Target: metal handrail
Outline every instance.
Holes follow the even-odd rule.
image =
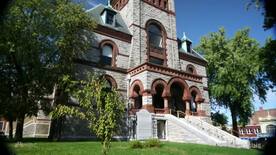
[[[177,110],[177,117],[180,118],[180,115],[183,115],[185,119],[186,113],[185,112]]]
[[[202,121],[204,120],[196,119],[194,118],[192,122],[190,121],[188,122],[192,123],[193,122],[194,124],[194,121],[200,122],[200,126],[202,127],[203,125],[209,128],[210,129],[216,129],[214,130],[210,130],[214,132],[209,132],[209,129],[208,131],[206,130],[204,131],[207,131],[209,133],[214,135],[221,139],[224,138],[225,138],[225,136],[229,137],[231,139],[227,139],[223,139],[225,140],[229,142],[229,141],[230,140],[231,143],[233,144],[237,144],[237,141],[238,137],[236,137],[224,131],[222,132],[215,127],[206,122]]]

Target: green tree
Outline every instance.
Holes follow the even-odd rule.
[[[63,81],[66,88],[68,94],[72,95],[73,99],[74,97],[78,103],[78,106],[69,106],[64,104],[60,104],[56,107],[55,111],[52,112],[52,116],[56,118],[68,115],[74,116],[88,121],[88,126],[91,130],[91,132],[96,134],[98,138],[102,141],[102,153],[105,155],[110,147],[110,142],[112,137],[118,130],[119,124],[123,117],[124,110],[124,106],[123,101],[119,93],[112,89],[107,87],[107,82],[100,76],[89,74],[87,80],[76,81],[68,76],[64,77]]]
[[[262,48],[261,57],[264,67],[263,65],[264,78],[271,82],[270,85],[271,89],[272,88],[276,86],[276,40],[274,40],[268,39],[264,47]]]
[[[276,5],[275,0],[250,0],[252,1],[248,4],[247,9],[253,4],[255,4],[256,8],[262,8],[262,14],[264,15],[264,19],[263,26],[265,30],[266,28],[266,30],[274,27],[275,29],[276,23]]]
[[[213,121],[213,125],[218,126],[224,127],[228,122],[228,119],[226,115],[222,113],[218,112],[214,112],[216,113],[211,113],[211,120]]]
[[[1,31],[0,38],[0,76],[9,77],[4,79],[3,83],[0,87],[10,91],[4,92],[0,95],[8,98],[3,102],[1,101],[2,106],[8,106],[10,103],[6,101],[14,98],[16,102],[13,108],[8,109],[9,114],[16,113],[17,124],[15,136],[17,140],[21,140],[23,131],[24,117],[29,116],[36,115],[40,106],[45,106],[45,104],[38,104],[46,95],[51,93],[55,84],[58,85],[61,77],[72,74],[74,66],[74,59],[80,56],[89,49],[92,33],[92,29],[96,26],[91,18],[80,5],[77,5],[67,0],[30,0],[26,1],[18,0],[13,0],[9,5],[1,18],[0,27]],[[8,82],[11,89],[6,89]]]
[[[260,60],[260,53],[261,51],[256,40],[249,37],[249,29],[244,29],[236,32],[235,36],[230,39],[226,38],[225,31],[222,27],[218,32],[212,33],[207,36],[201,38],[200,44],[198,48],[204,55],[208,62],[207,73],[209,81],[208,85],[210,93],[211,102],[230,109],[233,126],[234,135],[238,136],[237,119],[244,120],[246,121],[251,114],[253,106],[252,103],[254,93],[258,95],[263,103],[264,102],[267,88],[265,83],[260,76],[260,72],[262,71],[262,64]]]

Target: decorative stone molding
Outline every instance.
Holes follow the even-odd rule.
[[[120,32],[122,31],[117,31],[108,27],[101,25],[97,25],[97,28],[93,31],[95,32],[109,37],[123,41],[129,43],[131,43],[132,35],[126,33]]]
[[[151,88],[151,93],[152,95],[156,94],[156,88],[158,85],[162,85],[164,90],[163,89],[162,97],[166,96],[165,88],[167,87],[167,84],[165,80],[161,79],[157,79],[153,81]]]
[[[205,99],[203,98],[201,93],[199,89],[195,86],[191,86],[193,87],[190,87],[190,91],[191,95],[193,91],[194,93],[195,91],[196,95],[195,101],[197,104],[200,103],[204,102]]]
[[[175,77],[173,78],[169,81],[167,86],[166,89],[166,90],[169,94],[170,97],[171,95],[171,91],[170,93],[171,86],[172,84],[177,83],[182,87],[183,91],[183,101],[189,101],[191,100],[191,96],[188,85],[184,80],[178,77]]]
[[[128,70],[128,73],[132,76],[136,75],[144,71],[149,71],[158,73],[170,76],[176,77],[180,77],[181,79],[188,80],[199,83],[202,83],[202,76],[196,75],[191,74],[185,71],[181,71],[166,67],[153,64],[149,63],[144,63],[132,69]]]
[[[115,89],[119,88],[117,87],[117,83],[115,79],[111,76],[106,74],[105,76],[104,74],[105,79],[109,81],[112,85],[113,88]]]
[[[120,10],[124,8],[128,2],[130,0],[111,0],[111,2],[110,2],[113,8],[117,10]]]
[[[143,97],[144,87],[141,81],[140,80],[136,80],[132,82],[130,89],[130,98],[134,98],[138,96],[138,95],[142,95]],[[139,94],[137,94],[134,90],[136,85],[137,86],[140,88]]]
[[[160,0],[161,2],[161,4],[157,2],[159,1],[155,0],[155,4],[153,0],[141,0],[144,2],[158,9],[160,9],[160,10],[165,12],[171,15],[175,16],[175,12],[174,12],[170,10],[169,9],[168,4],[168,0]],[[166,6],[165,4],[166,2]]]

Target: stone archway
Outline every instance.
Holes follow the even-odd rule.
[[[111,76],[106,74],[107,75],[104,75],[105,78],[110,86],[111,87],[114,89],[117,89],[117,83],[115,79]]]
[[[190,110],[193,116],[194,115],[198,115],[202,112],[204,112],[200,109],[199,108],[199,103],[200,105],[203,101],[204,103],[204,98],[203,98],[201,93],[199,89],[195,86],[191,86],[189,90],[190,90],[191,98],[191,99],[189,103],[189,108],[192,110]]]
[[[165,95],[166,97],[165,89],[167,85],[167,84],[164,80],[160,79],[156,79],[152,84],[151,91],[151,95],[152,93],[153,101],[152,99],[153,103],[152,103],[154,107],[154,108],[159,109],[164,109],[165,107]]]
[[[169,97],[169,108],[171,109],[171,113],[174,114],[178,111],[180,111],[184,112],[189,110],[188,106],[187,106],[186,102],[190,101],[191,97],[188,85],[187,84],[184,80],[178,77],[174,77],[176,78],[172,78],[168,83],[167,88],[166,86],[166,91]]]
[[[140,80],[136,80],[131,84],[130,91],[130,98],[131,98],[133,102],[132,107],[132,109],[141,109],[143,107],[142,98],[144,90],[144,88],[142,82]]]

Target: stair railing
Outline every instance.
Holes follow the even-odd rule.
[[[177,110],[177,117],[180,118],[185,118],[186,114],[185,112]]]
[[[208,127],[208,130],[205,130],[207,132],[215,136],[221,140],[226,141],[228,143],[236,145],[237,143],[238,138],[232,135],[231,134],[224,131],[219,130],[218,128],[213,126],[206,122],[205,122],[202,120],[196,118],[192,118],[192,120],[187,121],[192,124],[194,124],[195,120],[196,121],[201,123],[196,124],[201,127],[204,131],[205,128],[207,129]],[[240,142],[242,142],[241,140]]]

